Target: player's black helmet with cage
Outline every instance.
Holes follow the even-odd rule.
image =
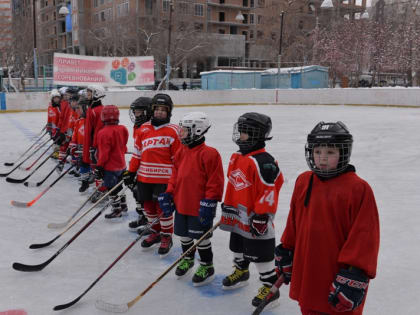
[[[141,126],[145,122],[149,121],[152,115],[152,99],[148,97],[140,97],[135,100],[134,100],[130,106],[129,115],[131,120],[137,127]],[[135,116],[135,111],[139,111],[142,113],[139,115]]]
[[[310,169],[322,178],[332,178],[344,172],[349,164],[352,148],[353,138],[345,124],[341,121],[324,123],[326,122],[320,121],[307,136],[307,142],[305,146],[305,155],[307,163]],[[326,170],[322,170],[316,167],[313,153],[315,147],[334,147],[339,149],[339,153],[340,155],[338,164],[336,169]]]
[[[233,128],[232,140],[239,146],[241,150],[250,150],[258,144],[272,139],[272,137],[269,137],[272,127],[271,117],[260,113],[252,112],[243,114],[239,117]],[[241,133],[247,134],[248,136],[247,140],[241,140]]]

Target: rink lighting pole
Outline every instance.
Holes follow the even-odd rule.
[[[166,68],[167,66],[166,73],[166,90],[169,90],[170,76],[171,70],[170,51],[171,42],[172,24],[172,20],[173,4],[173,0],[170,0],[169,3],[169,19],[168,36],[167,53]]]
[[[38,88],[38,73],[37,54],[37,47],[36,28],[37,25],[36,20],[36,0],[33,0],[33,24],[34,45],[33,51],[34,65],[34,72],[35,86],[37,90]]]
[[[278,63],[278,75],[277,73],[278,81],[278,88],[280,88],[280,77],[281,67],[282,49],[282,43],[283,29],[284,11],[282,11],[280,17],[281,17],[280,22],[280,33],[279,44]]]

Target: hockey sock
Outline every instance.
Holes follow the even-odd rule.
[[[260,275],[260,280],[263,284],[268,286],[270,287],[276,282],[277,278],[277,277],[274,266],[274,261],[269,261],[271,262],[265,262],[255,263],[257,269]]]
[[[206,263],[212,263],[213,259],[213,255],[212,250],[210,239],[204,239],[198,246],[198,254],[199,252],[201,262]]]
[[[234,253],[234,257],[233,262],[236,267],[242,270],[248,269],[249,267],[250,262],[243,257],[243,253]]]
[[[149,223],[151,223],[158,217],[158,213],[156,211],[154,203],[152,200],[147,200],[149,201],[144,201],[144,209]],[[156,222],[156,223],[151,226],[151,230],[152,230],[156,233],[161,231],[161,226],[159,221]]]
[[[194,243],[193,239],[189,237],[181,237],[181,244],[183,252],[185,253]],[[188,258],[193,259],[194,259],[195,254],[195,250],[194,248],[187,256]]]
[[[127,211],[128,207],[127,206],[126,195],[124,194],[123,193],[120,197],[121,207],[122,211]]]
[[[168,217],[161,216],[160,220],[161,232],[164,234],[168,235],[172,235],[173,233],[173,216],[172,214]],[[162,210],[161,210],[158,202],[154,200],[154,204],[156,211],[157,214],[161,214],[162,212]]]

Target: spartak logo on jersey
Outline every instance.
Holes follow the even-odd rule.
[[[234,187],[236,191],[239,191],[248,187],[252,185],[249,181],[247,181],[246,177],[243,172],[239,169],[235,169],[237,170],[232,171],[229,176],[229,181]]]
[[[173,142],[174,142],[174,138],[169,136],[160,136],[158,137],[154,137],[148,138],[142,141],[143,152],[144,151],[153,148],[163,148],[170,147]]]

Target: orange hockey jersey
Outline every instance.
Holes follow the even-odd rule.
[[[263,148],[244,155],[239,152],[232,154],[230,161],[227,175],[228,179],[224,201],[224,204],[236,208],[236,213],[222,211],[221,226],[223,230],[234,232],[248,238],[252,238],[249,228],[249,219],[254,214],[263,214],[268,213],[273,217],[277,210],[278,198],[281,187],[284,181],[283,176],[273,157],[269,154]],[[273,225],[269,225],[269,232],[262,238],[270,238],[274,237],[274,232]]]
[[[371,278],[375,278],[379,245],[379,223],[377,207],[371,187],[354,172],[348,172],[331,179],[323,181],[310,171],[306,171],[297,178],[291,201],[287,223],[281,239],[284,247],[294,250],[293,269],[290,287],[290,297],[298,302],[303,308],[335,315],[351,315],[362,314],[363,304],[352,312],[345,312],[337,313],[332,310],[328,302],[329,288],[340,268],[352,266],[362,269]],[[313,174],[312,188],[307,206],[304,205],[310,180]]]
[[[174,155],[181,145],[178,136],[178,126],[173,124],[165,124],[158,127],[153,126],[150,122],[145,122],[136,133],[134,148],[134,153],[130,161],[129,168],[129,172],[137,172],[138,175],[137,180],[145,183],[154,183],[167,184],[172,174]]]
[[[175,155],[173,173],[171,177],[166,191],[173,194],[175,203],[178,213],[185,215],[195,216],[199,216],[200,200],[205,199],[220,201],[222,200],[224,185],[224,178],[222,162],[219,152],[203,143],[190,149],[186,146],[182,145]]]

